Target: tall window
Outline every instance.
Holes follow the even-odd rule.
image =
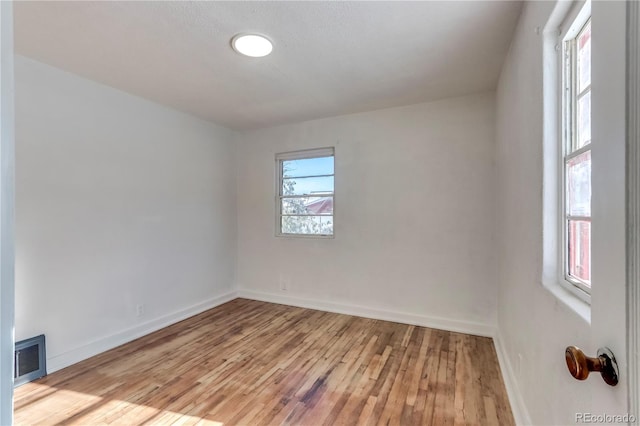
[[[563,259],[565,280],[586,294],[590,294],[591,284],[591,128],[591,19],[587,18],[575,22],[564,40],[563,59],[563,87],[564,91],[563,110],[563,179],[564,183],[563,212]]]
[[[279,154],[276,157],[278,182],[277,211],[277,235],[284,236],[288,235],[303,236],[330,237],[334,235],[334,148],[324,148],[313,150],[301,151]]]

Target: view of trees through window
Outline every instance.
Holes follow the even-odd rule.
[[[312,158],[300,158],[289,160],[279,160],[280,172],[280,191],[279,202],[281,234],[312,235],[333,235],[334,167],[334,157],[332,155]]]

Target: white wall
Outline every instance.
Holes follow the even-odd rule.
[[[313,121],[242,133],[239,138],[238,201],[238,283],[241,295],[337,310],[488,334],[495,323],[496,295],[492,249],[494,115],[494,94],[481,94],[466,97]],[[275,153],[327,146],[335,146],[335,239],[275,238]],[[289,282],[287,291],[280,291],[280,276]]]
[[[20,340],[42,333],[46,334],[50,370],[54,370],[207,307],[232,290],[235,284],[236,254],[236,198],[234,133],[223,128],[23,57],[16,58],[17,231],[16,242],[16,339]],[[144,304],[144,315],[136,316],[136,304]]]
[[[590,322],[575,312],[542,285],[543,225],[543,30],[556,2],[526,2],[497,88],[497,181],[496,238],[499,291],[498,298],[498,322],[503,359],[513,374],[506,381],[512,381],[521,397],[514,408],[523,414],[522,419],[539,425],[575,424],[576,413],[625,414],[626,410],[624,260],[624,2],[593,2],[593,78],[594,84],[593,133],[594,190],[593,277],[594,284]],[[596,373],[585,382],[578,382],[569,375],[563,356],[567,345],[576,345],[593,357],[599,346],[611,346],[621,362],[621,383],[615,388],[608,387]],[[609,226],[612,219],[616,226]]]

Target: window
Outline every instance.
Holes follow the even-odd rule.
[[[563,116],[562,137],[563,152],[562,171],[563,192],[562,213],[562,257],[564,280],[583,293],[590,294],[591,284],[591,130],[591,22],[590,17],[580,13],[563,39],[563,57],[562,61],[563,75],[563,103],[562,112]]]
[[[286,153],[276,155],[278,196],[276,200],[277,221],[276,228],[278,236],[300,236],[331,237],[334,233],[334,148],[329,148],[319,149]]]

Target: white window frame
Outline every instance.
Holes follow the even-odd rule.
[[[335,238],[335,215],[336,211],[335,192],[335,147],[325,147],[321,148],[295,151],[280,153],[276,154],[275,158],[276,166],[276,181],[275,202],[276,206],[275,223],[275,237],[300,238],[327,239]],[[308,176],[304,177],[317,177],[334,176],[334,185],[333,192],[324,194],[323,192],[322,197],[331,197],[333,200],[333,214],[331,215],[333,222],[333,234],[294,234],[282,232],[282,199],[291,197],[282,195],[283,175],[283,162],[286,161],[306,159],[321,158],[322,157],[333,157],[334,161],[334,172],[332,175]]]
[[[591,221],[591,217],[573,217],[567,214],[567,198],[566,165],[567,161],[591,150],[592,146],[591,141],[583,147],[572,152],[568,153],[576,135],[577,96],[575,87],[577,76],[575,72],[576,68],[576,39],[591,18],[591,1],[586,2],[567,16],[563,23],[564,31],[561,30],[558,46],[559,61],[560,105],[560,133],[557,144],[559,152],[558,157],[558,229],[560,234],[558,238],[559,245],[558,250],[558,281],[564,288],[583,301],[590,304],[591,300],[590,287],[580,280],[569,275],[568,230],[568,219]],[[591,84],[585,91],[591,91]]]
[[[542,36],[543,48],[543,197],[541,279],[542,286],[567,307],[573,311],[588,324],[591,322],[591,296],[566,280],[564,274],[564,195],[563,94],[563,42],[574,22],[587,19],[591,14],[590,0],[557,1],[544,27],[535,27],[535,32]]]

